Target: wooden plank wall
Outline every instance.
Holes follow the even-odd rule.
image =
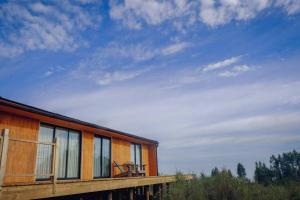
[[[130,142],[122,140],[115,138],[113,138],[112,141],[112,162],[115,161],[121,165],[131,160],[130,147]],[[146,176],[149,176],[149,170],[150,166],[149,159],[149,145],[145,144],[142,144],[142,161],[146,166]],[[120,170],[118,168],[114,167],[113,168],[113,176],[120,174]]]
[[[115,138],[112,138],[112,162],[115,161],[120,165],[125,164],[125,163],[130,161],[130,143],[126,141]],[[112,167],[112,172],[113,176],[120,174],[120,170],[117,168],[116,167]]]
[[[19,174],[34,174],[35,170],[36,162],[36,144],[32,143],[28,143],[16,142],[9,140],[8,152],[6,170],[6,174],[12,174],[10,173]],[[38,139],[39,121],[2,112],[0,112],[0,129],[8,128],[10,132],[9,133],[9,137],[11,138],[37,141]],[[33,176],[27,176],[7,177],[7,175],[4,179],[4,184],[16,183],[23,182],[33,182],[36,178]]]
[[[37,145],[33,143],[25,143],[9,141],[7,165],[6,170],[6,174],[10,173],[27,174],[35,174],[36,163]],[[0,129],[8,128],[10,130],[9,137],[12,138],[38,141],[39,126],[40,121],[0,111]],[[93,180],[93,164],[94,134],[86,131],[82,131],[82,142],[81,175],[81,180]],[[116,160],[120,165],[130,161],[130,142],[122,139],[113,137],[112,140],[112,163]],[[156,153],[156,146],[149,144],[142,144],[142,160],[146,167],[146,176],[156,176],[157,172]],[[4,184],[20,183],[32,183],[36,180],[34,176],[6,177],[4,178]],[[112,176],[118,175],[120,172],[119,168],[112,167]]]
[[[156,145],[152,144],[154,145],[149,145],[149,169],[150,167],[149,172],[149,176],[157,176],[158,171],[157,166],[157,154],[156,147],[157,149]]]
[[[81,175],[81,179],[85,180],[89,180],[93,179],[93,161],[94,143],[94,134],[87,132],[82,132],[82,162],[81,167],[82,171]]]

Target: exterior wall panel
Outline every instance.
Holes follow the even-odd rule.
[[[157,149],[156,145],[152,144],[154,145],[149,145],[149,168],[150,166],[149,172],[149,176],[157,176],[158,172],[157,165],[158,164],[157,161]]]
[[[81,146],[82,150],[81,155],[81,180],[93,180],[94,133],[111,138],[111,158],[112,168],[111,172],[113,177],[120,174],[120,170],[113,166],[113,160],[122,165],[130,161],[130,146],[131,142],[142,144],[142,161],[146,166],[146,176],[157,176],[156,145],[141,141],[139,141],[135,138],[130,139],[130,138],[122,136],[116,136],[112,133],[108,131],[96,130],[88,130],[90,128],[79,125],[78,126],[71,123],[66,123],[60,120],[60,123],[56,123],[55,119],[51,119],[40,117],[39,119],[37,114],[33,118],[31,113],[26,114],[26,112],[15,114],[16,113],[6,111],[0,111],[0,128],[1,132],[5,128],[9,128],[9,137],[11,138],[25,140],[38,141],[40,122],[53,124],[62,126],[66,128],[72,128],[82,132],[82,142]],[[15,142],[10,140],[8,147],[8,152],[6,164],[6,175],[11,174],[32,174],[32,176],[6,176],[4,180],[4,185],[11,185],[21,183],[35,183],[35,177],[34,175],[36,167],[37,145],[36,143]]]
[[[89,180],[93,179],[93,161],[94,143],[93,145],[94,138],[94,134],[87,132],[82,132],[82,159],[81,165],[82,173],[82,179],[85,180]]]
[[[37,145],[34,143],[17,142],[9,140],[8,151],[6,166],[6,175],[11,174],[34,174],[35,172]],[[9,129],[9,138],[38,141],[39,121],[2,112],[0,114],[0,127],[2,131],[5,127]],[[6,176],[4,179],[4,184],[18,183],[21,182],[31,183],[35,181],[35,176]]]
[[[113,138],[112,141],[112,164],[114,161],[121,165],[125,164],[125,163],[130,161],[130,142],[122,140],[115,138]],[[119,175],[121,173],[119,169],[118,168],[113,166],[112,168],[113,176]]]

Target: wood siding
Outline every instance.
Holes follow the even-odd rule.
[[[93,146],[94,136],[92,133],[84,132],[82,134],[82,154],[81,175],[83,176],[81,176],[83,180],[89,180],[93,179],[93,154],[94,150]]]
[[[156,176],[158,175],[158,171],[157,166],[158,165],[157,160],[157,149],[156,145],[152,144],[154,145],[149,145],[149,161],[150,159],[149,166],[149,176]]]
[[[33,143],[25,143],[21,142],[9,141],[8,150],[8,154],[6,164],[6,174],[34,174],[35,172],[36,161],[37,145]],[[37,141],[38,139],[39,121],[6,113],[0,112],[0,127],[2,131],[5,128],[9,128],[9,138],[28,140],[32,140]],[[6,176],[4,179],[4,184],[24,182],[33,182],[36,178],[33,176]]]
[[[112,162],[115,161],[119,164],[121,165],[125,164],[125,163],[130,161],[130,142],[122,140],[115,138],[113,138],[112,141]],[[114,176],[120,174],[120,170],[116,167],[112,167],[113,175]]]
[[[156,153],[156,145],[133,138],[123,137],[124,136],[116,137],[108,131],[97,130],[89,129],[86,127],[74,125],[75,124],[65,123],[60,121],[60,124],[52,123],[50,124],[63,126],[67,128],[72,128],[81,131],[82,135],[81,169],[81,180],[93,180],[93,160],[94,138],[94,133],[111,138],[111,162],[115,161],[122,165],[130,160],[130,143],[133,142],[138,143],[142,145],[142,160],[146,167],[146,176],[156,176],[157,172]],[[55,122],[55,120],[41,117],[40,120],[35,117],[25,117],[22,113],[22,116],[11,113],[0,111],[0,127],[1,131],[5,128],[9,129],[9,137],[11,138],[29,140],[38,141],[40,121],[46,123]],[[37,145],[33,143],[26,143],[10,141],[9,142],[7,161],[6,174],[35,174],[36,163]],[[12,177],[6,176],[4,180],[4,185],[11,185],[17,183],[35,183],[35,176],[26,176]],[[111,172],[113,176],[118,175],[120,172],[118,168],[113,167],[113,163]]]

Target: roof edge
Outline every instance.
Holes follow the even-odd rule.
[[[113,132],[113,133],[137,139],[146,141],[158,145],[159,143],[158,141],[139,136],[132,134],[113,129],[84,121],[77,119],[52,112],[25,104],[2,97],[0,95],[0,104],[1,104],[23,110],[25,111],[34,113],[62,120],[80,124],[86,126],[107,131]]]

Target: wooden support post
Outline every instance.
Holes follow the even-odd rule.
[[[162,200],[162,186],[160,183],[158,186],[158,200]]]
[[[145,186],[145,200],[150,200],[150,195],[149,186]]]
[[[167,190],[167,185],[168,184],[164,183],[162,185],[162,195],[167,195],[168,191]]]
[[[153,191],[155,198],[161,200],[161,185],[159,184],[155,184],[157,185],[153,185]]]
[[[108,194],[108,198],[106,199],[111,200],[113,199],[113,196],[112,191],[109,191]]]
[[[134,200],[134,190],[135,189],[131,188],[129,190],[129,200]]]
[[[97,192],[97,198],[95,199],[99,200],[103,200],[103,192],[99,192],[98,194]]]
[[[3,182],[4,182],[4,178],[6,170],[6,163],[8,150],[9,140],[9,129],[4,129],[4,131],[2,135],[1,146],[1,154],[0,175],[0,190],[2,190]]]
[[[120,191],[122,190],[118,191],[118,200],[122,200],[122,191]]]

